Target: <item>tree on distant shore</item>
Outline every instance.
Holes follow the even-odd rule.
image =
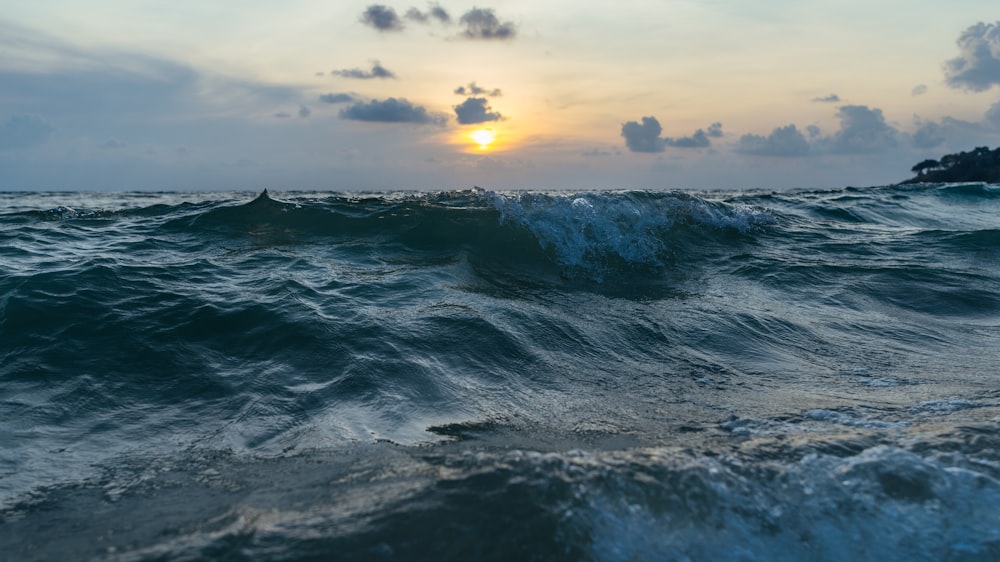
[[[910,170],[917,175],[905,183],[928,182],[950,182],[969,181],[1000,182],[1000,148],[992,150],[985,146],[976,148],[970,151],[943,155],[939,160],[926,159],[913,166]]]
[[[937,160],[931,159],[926,159],[921,162],[915,165],[910,170],[918,175],[921,175],[927,170],[939,168],[940,164]]]

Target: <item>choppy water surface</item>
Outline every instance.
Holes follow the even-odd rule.
[[[280,193],[3,193],[0,199],[0,558],[15,560],[881,560],[1000,560],[1000,186],[965,184],[767,193],[592,192],[572,194],[482,191],[382,194]]]

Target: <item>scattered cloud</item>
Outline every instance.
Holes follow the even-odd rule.
[[[965,148],[971,146],[990,145],[995,143],[1000,133],[1000,101],[988,109],[980,120],[969,121],[948,116],[944,116],[939,120],[927,120],[918,116],[914,117],[915,129],[909,134],[900,133],[899,138],[908,138],[913,148],[920,149],[932,149],[941,146],[949,146],[953,149]]]
[[[470,39],[495,40],[502,40],[513,39],[516,35],[516,25],[512,22],[501,22],[492,9],[475,7],[462,15],[459,22],[466,27],[463,36]]]
[[[354,79],[360,79],[364,80],[371,79],[392,79],[397,78],[395,74],[384,67],[376,60],[373,64],[372,69],[367,71],[360,68],[336,70],[331,71],[331,75]]]
[[[674,138],[664,138],[663,140],[666,145],[679,148],[702,148],[709,147],[711,143],[707,133],[702,129],[697,129],[691,136]]]
[[[812,99],[812,102],[821,103],[838,103],[842,100],[839,95],[832,93],[826,96],[818,97]]]
[[[391,97],[384,100],[372,100],[368,102],[358,102],[340,111],[340,117],[345,119],[370,122],[397,123],[437,124],[443,124],[444,120],[443,116],[433,115],[423,106],[413,104],[404,98],[397,98]]]
[[[432,125],[360,123],[341,119],[337,127],[308,127],[322,112],[336,119],[340,110],[365,99],[354,93],[355,100],[331,106],[317,100],[321,93],[352,92],[352,82],[325,84],[305,73],[305,80],[283,86],[220,73],[143,52],[76,45],[38,33],[24,33],[32,41],[22,46],[0,20],[0,165],[0,189],[36,189],[57,186],[67,189],[121,189],[138,186],[159,189],[211,187],[216,189],[269,184],[283,180],[316,187],[328,186],[331,158],[342,160],[336,147],[351,147],[360,150],[356,168],[347,169],[336,182],[345,188],[382,185],[371,174],[399,175],[398,185],[412,185],[413,172],[401,159],[416,160],[432,150],[410,145],[411,135],[438,129]],[[232,162],[245,157],[260,164],[253,173],[241,171]],[[300,147],[328,143],[331,152],[320,157]],[[450,106],[460,100],[447,94],[452,81],[444,81],[444,111],[450,114]],[[422,120],[434,123],[449,119],[446,113],[433,112]],[[113,142],[102,148],[108,139],[128,140],[127,148],[112,149]],[[296,116],[301,104],[315,113],[305,120]],[[387,152],[394,154],[392,166],[377,163]],[[369,57],[359,54],[358,65],[370,70]],[[418,153],[420,157],[398,152],[403,145]],[[348,19],[355,21],[366,1]],[[289,113],[288,118],[274,118],[276,112]],[[371,129],[359,137],[357,129]],[[390,92],[374,96],[384,100]],[[271,128],[283,129],[277,137]],[[16,120],[13,116],[38,116]]]
[[[840,128],[832,136],[822,136],[819,127],[812,125],[806,127],[805,133],[792,124],[775,128],[768,136],[745,134],[740,139],[735,151],[742,153],[761,156],[794,157],[825,153],[834,154],[867,154],[883,152],[898,145],[900,132],[886,122],[881,110],[861,105],[848,105],[838,108],[837,116],[840,121]],[[912,137],[915,146],[923,148],[935,146],[943,142],[941,127],[933,123],[923,123]]]
[[[26,149],[43,143],[54,130],[51,124],[37,116],[29,115],[16,115],[9,118],[0,125],[0,150]]]
[[[642,123],[632,121],[624,123],[621,130],[621,136],[625,138],[628,149],[633,152],[655,153],[664,151],[666,147],[687,148],[705,148],[711,146],[710,137],[723,137],[722,124],[718,122],[712,123],[707,129],[698,129],[691,136],[673,138],[669,137],[661,137],[662,128],[656,117],[648,116],[642,118]]]
[[[282,119],[288,119],[292,117],[291,113],[285,112],[278,112],[273,114],[274,119],[275,118]]]
[[[862,105],[847,105],[839,108],[837,115],[841,122],[840,128],[830,140],[830,147],[833,152],[840,153],[864,153],[881,152],[896,145],[897,130],[887,124],[881,109],[872,109]]]
[[[462,103],[454,107],[458,120],[459,124],[473,124],[501,120],[503,116],[499,113],[493,112],[486,98],[476,97],[472,97],[467,99]]]
[[[923,84],[919,84],[912,89],[911,94],[913,97],[921,96],[927,93],[928,89],[927,85]]]
[[[611,155],[615,154],[621,154],[617,151],[602,150],[596,147],[592,149],[581,153],[582,156],[592,158],[613,156]]]
[[[421,23],[427,23],[431,17],[429,15],[422,12],[418,9],[414,7],[409,8],[404,17],[407,19]]]
[[[103,122],[116,116],[143,115],[156,111],[160,113],[181,108],[186,111],[198,100],[209,102],[230,98],[248,102],[266,100],[260,105],[265,107],[289,101],[285,96],[272,95],[278,89],[199,72],[186,65],[150,56],[109,51],[85,50],[41,37],[30,44],[32,57],[57,60],[69,59],[73,64],[62,68],[48,69],[15,64],[0,66],[0,97],[8,108],[16,100],[21,113],[45,115],[58,122],[89,120]],[[18,43],[11,44],[4,34],[7,30],[0,23],[0,51],[14,63],[19,59]],[[207,84],[211,84],[211,97],[205,94]]]
[[[431,6],[430,11],[431,16],[436,19],[442,23],[450,23],[451,19],[450,14],[444,9],[438,5],[435,4]]]
[[[407,19],[421,23],[428,23],[431,19],[436,20],[442,24],[447,24],[451,22],[450,14],[438,4],[432,4],[429,8],[427,12],[423,12],[414,7],[409,8],[405,16]]]
[[[736,151],[746,154],[761,156],[795,157],[808,155],[811,150],[810,144],[801,131],[793,124],[782,127],[777,127],[767,136],[748,134],[743,135],[740,139]],[[810,132],[812,136],[817,136],[819,132],[817,127],[814,135]]]
[[[381,32],[399,32],[405,28],[403,19],[422,24],[426,24],[435,21],[443,25],[452,24],[451,14],[436,3],[430,5],[426,12],[414,7],[409,8],[401,18],[393,8],[380,4],[369,5],[361,15],[361,22]],[[488,40],[504,40],[513,39],[517,33],[517,27],[512,21],[501,21],[492,8],[473,7],[459,18],[459,24],[465,28],[459,35],[467,39]]]
[[[985,123],[1000,132],[1000,101],[990,107],[985,114]]]
[[[653,153],[664,152],[666,144],[660,136],[662,132],[662,127],[656,118],[652,116],[644,116],[641,123],[634,121],[630,121],[623,124],[621,130],[621,135],[625,140],[627,148],[632,152]]]
[[[945,142],[944,129],[941,125],[932,121],[922,122],[918,121],[916,129],[911,138],[912,143],[915,148],[924,149],[936,148]]]
[[[1000,85],[1000,21],[988,24],[980,22],[963,31],[957,41],[961,56],[945,62],[945,77],[949,86],[977,92],[984,91],[995,85]]]
[[[393,8],[378,4],[372,4],[366,8],[361,17],[362,23],[368,25],[381,32],[396,31],[401,31],[403,28],[403,22]]]
[[[354,95],[347,93],[327,93],[319,96],[319,101],[323,103],[331,104],[348,103],[356,100]]]
[[[298,116],[301,118],[308,118],[311,114],[311,110],[307,107],[303,105],[301,105],[298,111]]]
[[[458,95],[479,96],[483,95],[491,97],[498,97],[502,96],[502,91],[498,88],[489,89],[480,87],[474,81],[465,86],[460,86],[454,89],[454,93]]]

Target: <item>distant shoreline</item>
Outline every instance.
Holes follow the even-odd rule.
[[[917,175],[907,180],[900,182],[900,185],[919,183],[938,183],[971,182],[1000,183],[1000,148],[991,150],[987,147],[978,147],[971,151],[944,155],[939,160],[927,159],[913,166],[910,170]]]

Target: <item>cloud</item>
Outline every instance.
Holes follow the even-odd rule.
[[[795,157],[808,155],[811,149],[810,144],[802,133],[793,124],[782,127],[777,127],[767,136],[746,134],[741,137],[736,149],[740,153],[762,156]]]
[[[960,88],[977,92],[986,90],[995,85],[1000,84],[1000,21],[988,24],[980,22],[963,31],[957,41],[961,56],[945,62],[946,81],[952,88]]]
[[[256,88],[246,83],[203,74],[186,65],[145,55],[104,50],[85,50],[37,34],[26,41],[16,35],[9,37],[7,28],[0,23],[0,49],[9,65],[0,66],[0,95],[6,110],[16,107],[19,113],[43,115],[60,123],[61,130],[85,121],[101,124],[129,115],[144,116],[155,111],[161,113],[182,108],[190,112],[194,101],[232,98],[247,101],[270,96],[264,106],[287,101],[290,97],[269,95],[275,91],[266,87]],[[52,61],[40,65],[35,60]]]
[[[301,105],[298,111],[298,114],[300,118],[308,118],[311,114],[311,110],[307,107],[303,105]]]
[[[442,23],[451,23],[451,17],[445,9],[440,6],[436,4],[431,4],[431,17],[437,20]]]
[[[662,127],[656,118],[652,116],[644,116],[641,123],[634,121],[630,121],[623,124],[621,130],[621,136],[625,138],[627,148],[632,152],[653,153],[664,152],[666,145],[664,139],[660,138]]]
[[[936,148],[943,145],[949,145],[954,149],[972,146],[987,145],[995,143],[1000,132],[1000,101],[986,111],[981,120],[969,121],[948,116],[944,116],[939,120],[925,120],[916,115],[914,119],[915,128],[913,132],[905,136],[914,148],[921,149],[927,149]],[[904,134],[899,134],[902,139]]]
[[[9,118],[0,125],[0,150],[26,149],[43,143],[54,130],[51,124],[37,116],[29,115],[16,115]]]
[[[481,8],[475,7],[465,12],[459,19],[459,23],[465,28],[459,35],[468,39],[489,40],[504,40],[513,39],[517,33],[517,26],[511,21],[501,22],[492,8]],[[372,4],[366,8],[361,17],[361,22],[381,32],[400,32],[405,28],[403,20],[393,8],[379,4]],[[445,26],[452,22],[449,12],[436,3],[431,5],[426,12],[414,7],[408,8],[403,17],[407,20],[427,25],[432,19]]]
[[[700,148],[709,147],[711,143],[707,133],[702,129],[697,129],[691,136],[674,138],[664,138],[663,140],[666,145],[681,148]]]
[[[611,156],[614,154],[619,154],[619,151],[612,152],[607,150],[603,150],[596,147],[592,149],[581,153],[582,156],[590,158],[605,157]]]
[[[435,4],[431,6],[430,11],[431,16],[437,20],[442,23],[450,23],[451,19],[450,14],[444,9],[438,5]]]
[[[841,101],[841,98],[836,94],[831,94],[821,97],[813,98],[812,101],[818,103],[837,103]]]
[[[454,107],[458,120],[459,124],[471,124],[502,120],[502,115],[496,112],[492,112],[492,108],[490,107],[486,98],[473,97]]]
[[[872,109],[862,105],[847,105],[839,108],[837,115],[841,122],[840,128],[830,140],[830,147],[833,152],[840,153],[861,153],[880,152],[897,145],[896,137],[897,131],[886,123],[882,111],[878,109]]]
[[[923,95],[927,93],[928,87],[924,84],[920,84],[912,88],[911,95],[915,97]]]
[[[275,118],[282,119],[288,119],[292,117],[291,113],[285,112],[278,112],[273,114],[274,119]]]
[[[666,147],[687,148],[705,148],[711,146],[710,137],[723,137],[722,124],[718,122],[712,123],[707,130],[697,129],[691,136],[674,138],[668,137],[660,137],[663,128],[655,117],[648,116],[642,118],[642,124],[632,121],[624,123],[621,130],[621,136],[625,138],[626,144],[630,151],[650,153],[663,152]]]
[[[371,71],[367,71],[357,68],[351,69],[333,70],[330,74],[346,78],[367,80],[368,79],[392,79],[396,78],[395,74],[384,67],[378,61],[374,61]]]
[[[838,108],[837,116],[840,121],[840,128],[831,136],[823,137],[819,128],[812,124],[805,129],[809,138],[793,124],[776,128],[767,136],[748,134],[742,136],[736,148],[737,152],[760,156],[771,156],[794,157],[820,153],[843,154],[866,154],[883,152],[898,145],[899,132],[887,123],[880,109],[859,105],[848,105]],[[913,138],[914,145],[926,147],[940,145],[941,129],[927,122]]]
[[[500,22],[493,9],[483,8],[473,8],[461,16],[460,23],[466,27],[462,35],[468,39],[501,40],[513,39],[516,35],[516,25],[512,22]]]
[[[40,32],[24,32],[28,42],[8,32],[8,23],[0,23],[0,144],[23,146],[29,139],[11,137],[5,125],[12,116],[36,116],[53,128],[42,143],[26,149],[0,150],[0,189],[137,189],[259,188],[284,182],[311,188],[376,189],[385,185],[432,186],[451,182],[446,171],[411,164],[439,151],[437,145],[417,143],[413,140],[438,129],[435,125],[363,123],[337,119],[339,111],[362,99],[357,93],[353,102],[330,106],[317,100],[320,94],[353,91],[316,82],[307,70],[304,80],[287,86],[224,75],[186,63],[134,51],[76,45]],[[431,122],[446,121],[456,100],[447,93],[452,81],[445,81],[443,113],[425,102]],[[335,127],[308,127],[323,112],[340,124]],[[123,150],[100,146],[109,138],[129,142]],[[315,115],[303,120],[295,115],[301,104],[311,108]],[[301,148],[320,145],[334,147],[322,154]],[[258,163],[252,171],[236,163],[246,160]],[[353,21],[370,0],[359,5],[348,19]],[[371,66],[362,52],[357,62],[367,70]],[[274,112],[291,113],[290,120],[273,118]],[[358,152],[354,161],[347,161],[347,147]],[[183,159],[174,148],[184,146],[190,151]],[[329,179],[330,166],[338,167],[337,179]],[[398,98],[415,95],[408,92],[390,92]],[[433,180],[421,176],[422,170],[435,175]],[[341,82],[344,87],[358,82]],[[386,99],[388,92],[375,97]]]
[[[926,149],[937,147],[945,142],[944,129],[941,125],[932,121],[918,122],[918,126],[911,139],[912,143],[915,148]]]
[[[366,8],[361,17],[362,23],[370,26],[381,32],[394,31],[401,31],[403,28],[403,23],[393,8],[378,4],[372,4]]]
[[[460,86],[454,89],[454,93],[457,95],[472,95],[476,96],[483,95],[491,97],[498,97],[502,96],[502,92],[499,88],[490,89],[479,87],[474,81],[465,86]]]
[[[397,98],[391,97],[385,100],[372,100],[368,102],[358,102],[340,111],[340,117],[346,119],[370,122],[397,123],[440,124],[444,123],[444,117],[430,114],[423,106],[413,104],[404,98]]]
[[[354,95],[347,93],[327,93],[319,96],[319,101],[323,103],[332,104],[346,103],[354,101],[356,99]]]
[[[1000,101],[990,107],[985,114],[985,123],[1000,132]]]
[[[404,17],[407,19],[421,23],[425,23],[429,21],[430,17],[429,15],[422,12],[418,9],[414,7],[409,8]]]
[[[405,15],[407,19],[421,23],[426,23],[433,19],[442,24],[447,24],[451,22],[450,14],[443,8],[440,5],[432,4],[426,13],[414,7],[409,8]]]

